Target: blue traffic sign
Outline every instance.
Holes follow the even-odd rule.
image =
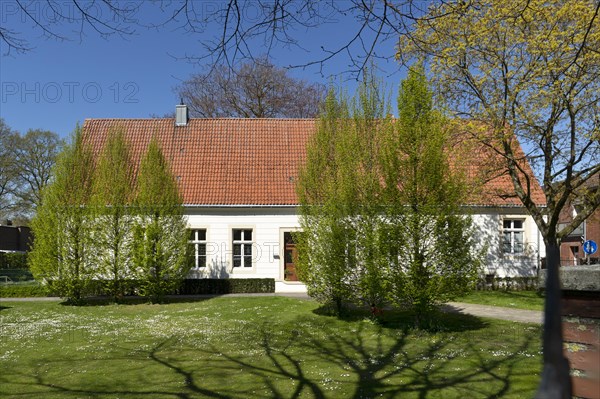
[[[594,254],[597,251],[598,247],[597,243],[595,241],[591,240],[588,240],[583,243],[583,251],[588,255]]]

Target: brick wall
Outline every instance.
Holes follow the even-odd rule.
[[[589,399],[600,399],[600,266],[579,266],[561,269],[562,293],[562,321],[564,345],[564,352],[570,363],[573,392],[574,397]]]
[[[570,363],[573,392],[573,396],[581,398],[600,399],[600,292],[596,292],[596,296],[576,291],[563,291],[562,309],[563,313],[563,324],[564,352]]]

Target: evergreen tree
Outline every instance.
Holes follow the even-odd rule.
[[[96,271],[92,265],[92,257],[96,255],[92,248],[92,241],[90,225],[89,202],[93,176],[93,160],[92,153],[83,142],[81,129],[77,125],[70,144],[66,146],[60,154],[54,169],[53,180],[42,192],[42,201],[32,222],[33,233],[35,237],[34,244],[30,257],[31,269],[37,280],[48,282],[55,293],[73,303],[79,302],[85,297],[91,281]]]
[[[189,265],[186,259],[187,238],[186,231],[186,224],[176,182],[172,174],[156,139],[152,138],[146,154],[141,162],[137,182],[136,198],[135,203],[137,213],[133,241],[135,275],[141,286],[143,293],[150,298],[153,303],[161,302],[166,294],[176,289],[189,270]]]
[[[105,284],[106,290],[116,301],[125,294],[125,286],[126,280],[131,278],[132,266],[132,259],[133,219],[131,211],[131,203],[133,199],[132,166],[129,154],[129,149],[122,131],[118,130],[111,130],[99,159],[92,188],[91,209],[93,216],[93,228],[96,251],[96,260],[98,264],[98,272]]]

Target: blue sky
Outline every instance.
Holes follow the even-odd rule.
[[[10,1],[2,0],[0,4],[0,25],[21,33],[34,49],[24,54],[6,54],[7,47],[4,43],[0,45],[0,115],[10,127],[23,133],[38,128],[53,131],[66,138],[77,124],[87,118],[147,118],[152,114],[161,115],[173,111],[179,100],[172,89],[192,74],[202,72],[203,64],[193,64],[174,58],[190,54],[197,56],[203,55],[200,41],[217,35],[222,27],[216,22],[208,24],[202,33],[187,33],[172,23],[159,31],[135,26],[135,33],[122,38],[115,36],[105,40],[89,28],[84,30],[85,35],[80,41],[77,25],[61,24],[56,28],[71,40],[63,41],[46,38]],[[321,44],[331,46],[342,39],[340,33],[350,31],[352,21],[342,17],[335,23],[323,25],[313,32],[297,31],[293,34],[301,40],[306,51],[295,48],[280,48],[275,53],[274,64],[282,66],[310,61],[319,57]],[[322,75],[317,67],[290,70],[290,75],[313,82],[328,83],[332,77],[352,91],[356,81],[345,81],[341,73],[348,70],[348,60],[343,56],[328,62]],[[141,7],[136,17],[142,21],[157,21],[165,18],[158,7]],[[389,75],[399,69],[395,61],[377,64]],[[390,87],[397,87],[401,75],[397,73],[388,79]],[[393,54],[394,42],[383,43],[380,50]],[[46,15],[43,7],[33,10],[39,15]],[[255,53],[260,54],[261,44],[256,42]],[[62,5],[68,8],[70,0],[63,0]]]

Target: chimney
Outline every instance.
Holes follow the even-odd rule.
[[[176,106],[175,126],[186,126],[188,122],[188,111],[187,106],[183,104],[183,101],[181,101],[181,104],[177,105]]]

